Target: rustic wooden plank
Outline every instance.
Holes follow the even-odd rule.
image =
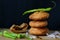
[[[60,40],[60,38],[49,38],[46,36],[41,36],[38,38],[32,39],[35,40]],[[13,39],[2,37],[4,36],[0,36],[0,40],[13,40]],[[8,29],[0,29],[0,31],[8,30],[9,31]],[[15,39],[18,40],[27,40],[25,39]],[[53,32],[53,31],[52,30],[52,32]]]

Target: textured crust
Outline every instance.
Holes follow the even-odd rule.
[[[49,24],[48,23],[47,21],[30,21],[29,24],[30,26],[35,28],[36,27],[45,27]]]
[[[29,19],[34,20],[45,20],[49,18],[49,13],[45,12],[41,12],[43,11],[39,12],[35,12],[29,16]]]
[[[17,33],[26,32],[28,27],[29,26],[25,23],[21,24],[20,26],[16,25],[15,24],[10,27],[10,30],[15,33]]]
[[[41,35],[46,35],[47,32],[48,34],[48,28],[31,28],[29,31],[29,33],[33,35],[36,35],[41,36],[39,35],[43,36]]]

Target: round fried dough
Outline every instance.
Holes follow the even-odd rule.
[[[47,32],[48,34],[48,28],[31,28],[29,31],[30,34],[35,35],[41,36],[46,35]]]
[[[29,16],[29,19],[34,20],[45,20],[49,18],[49,13],[41,11],[39,12],[35,12]]]
[[[35,28],[36,27],[45,27],[49,24],[48,23],[47,21],[30,21],[29,24],[30,26]]]

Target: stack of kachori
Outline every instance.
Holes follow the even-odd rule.
[[[35,35],[40,35],[38,36],[42,35],[40,36],[45,35],[46,35],[47,32],[48,34],[48,28],[46,27],[48,24],[47,20],[49,17],[49,13],[42,11],[37,11],[39,12],[35,12],[29,16],[29,18],[31,21],[29,23],[30,27],[31,27],[29,31],[30,34]]]

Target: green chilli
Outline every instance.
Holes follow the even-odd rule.
[[[20,35],[22,34],[17,34],[17,38],[18,38],[22,37]]]
[[[21,34],[20,37],[21,38],[25,38],[27,36],[25,34]]]
[[[5,37],[14,39],[17,38],[8,34],[3,34],[4,36]]]
[[[12,36],[17,36],[17,34],[8,32],[9,31],[5,31],[2,33],[7,34],[8,34]]]
[[[38,8],[40,9],[35,9],[26,11],[22,14],[24,15],[32,12],[41,11],[49,11],[53,8]]]
[[[0,36],[1,35],[4,33],[0,32]]]
[[[2,31],[4,32],[0,32],[0,35],[2,35],[7,38],[12,38],[10,39],[16,40],[16,38],[21,38],[19,39],[23,38],[26,38],[28,40],[32,40],[29,36],[28,34],[26,37],[26,34],[19,34],[11,33],[7,31]]]
[[[4,35],[5,37],[15,39],[17,37],[12,35],[6,31],[4,31],[3,33],[3,37]]]

